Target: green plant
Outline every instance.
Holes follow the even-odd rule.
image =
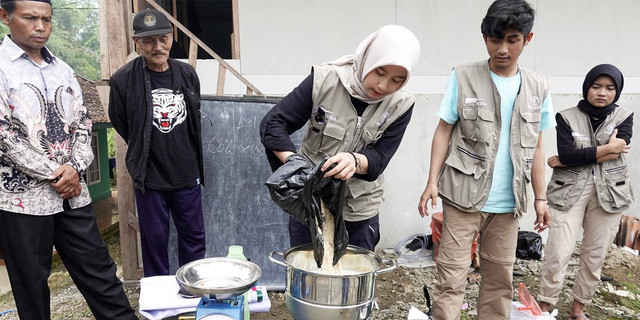
[[[625,307],[633,309],[638,310],[640,309],[640,301],[623,298],[624,299],[620,299],[619,304]]]
[[[631,292],[636,295],[640,295],[640,290],[634,285],[630,283],[626,282],[623,282],[620,284],[626,288]]]
[[[114,133],[115,135],[115,130],[112,128],[108,128],[107,131],[107,142],[108,154],[108,158],[115,158],[116,154],[115,153],[115,138]]]

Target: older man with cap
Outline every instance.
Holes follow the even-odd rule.
[[[89,192],[81,174],[89,165],[94,157],[91,148],[91,120],[83,103],[81,91],[72,69],[44,47],[52,30],[52,8],[49,0],[29,1],[13,1],[1,0],[0,18],[10,31],[0,48],[0,245],[3,249],[7,269],[20,319],[50,319],[50,304],[48,284],[54,246],[75,283],[85,298],[96,319],[137,319],[123,290],[121,281],[116,277],[116,267],[98,230]]]
[[[135,15],[133,23],[133,39],[143,55],[131,61],[114,73],[110,81],[109,116],[115,129],[128,145],[126,164],[133,181],[138,215],[144,273],[145,277],[169,274],[168,244],[169,240],[169,221],[172,216],[178,235],[178,263],[181,265],[204,257],[206,244],[201,199],[201,186],[203,174],[200,117],[200,86],[197,74],[190,65],[168,58],[173,41],[173,29],[166,16],[156,10],[144,10]]]

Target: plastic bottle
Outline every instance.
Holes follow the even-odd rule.
[[[243,251],[243,247],[238,245],[231,245],[230,247],[229,245],[228,253],[227,257],[232,258],[240,259],[244,260],[248,260],[244,255]],[[244,320],[249,320],[250,318],[249,299],[248,291],[243,294],[244,298],[243,306],[244,310]]]
[[[247,259],[244,255],[243,251],[243,247],[238,245],[231,245],[230,247],[229,245],[228,253],[227,257],[240,259],[244,260],[248,260]]]

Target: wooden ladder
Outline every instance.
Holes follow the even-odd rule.
[[[195,70],[197,58],[198,46],[214,58],[219,63],[218,74],[218,78],[216,91],[216,95],[223,95],[224,91],[225,79],[227,70],[231,73],[246,86],[246,94],[249,95],[254,94],[259,95],[263,95],[259,90],[230,65],[183,25],[163,8],[153,0],[146,0],[146,2],[165,15],[173,24],[176,27],[189,37],[190,41],[188,56],[189,63]]]

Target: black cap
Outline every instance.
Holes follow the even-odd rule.
[[[1,4],[7,3],[10,2],[19,1],[21,0],[1,0],[0,3]],[[51,5],[51,1],[49,0],[29,0],[32,1],[43,2],[47,3]]]
[[[158,11],[150,9],[146,9],[136,14],[133,21],[133,28],[134,32],[133,36],[138,38],[171,33],[173,29],[168,19],[165,15]]]

